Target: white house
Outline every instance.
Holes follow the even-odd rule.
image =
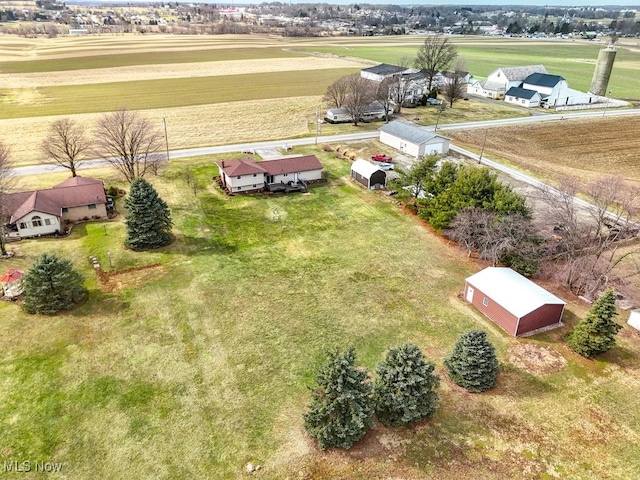
[[[261,191],[270,185],[279,184],[285,184],[314,183],[322,180],[322,165],[314,154],[308,156],[290,157],[257,162],[250,158],[227,160],[215,163],[219,168],[221,184],[228,193],[249,193]]]
[[[507,91],[512,87],[521,87],[524,80],[530,75],[534,73],[548,73],[543,65],[528,65],[530,66],[510,67],[501,67],[492,72],[485,81],[473,81],[468,84],[467,91],[470,93],[494,99],[503,99]]]
[[[440,154],[445,154],[449,151],[450,139],[436,134],[430,131],[425,128],[399,121],[393,121],[380,128],[380,142],[390,146],[408,155],[419,157],[433,153]]]
[[[534,107],[540,106],[541,98],[540,94],[536,91],[522,88],[518,87],[512,87],[506,92],[505,96],[504,101],[510,103],[529,108]]]
[[[103,181],[82,177],[73,177],[49,189],[11,193],[5,195],[3,204],[5,223],[9,231],[16,231],[22,238],[53,234],[64,231],[62,224],[84,220],[102,218],[107,217],[106,204],[106,197]]]

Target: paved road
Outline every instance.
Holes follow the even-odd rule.
[[[377,131],[329,136],[309,137],[281,140],[195,148],[170,151],[170,160],[196,156],[226,153],[243,152],[290,146],[297,146],[328,143],[335,143],[374,138],[378,137]],[[560,116],[554,115],[523,117],[508,119],[439,125],[438,132],[453,130],[477,128],[484,128],[540,122],[558,122],[571,119],[599,117],[604,116],[602,111],[589,111],[570,113]],[[19,167],[12,170],[13,174],[19,176],[46,173],[54,171],[64,171],[62,167],[51,165],[35,165],[31,166]],[[108,161],[97,159],[83,162],[79,169],[93,168],[108,165]],[[606,116],[640,115],[640,109],[607,111]],[[426,129],[433,131],[433,126]]]

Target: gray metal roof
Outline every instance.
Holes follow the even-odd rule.
[[[446,138],[426,130],[426,128],[413,125],[396,120],[389,123],[381,127],[380,126],[380,131],[390,134],[414,144],[420,144],[427,143],[436,138]]]
[[[566,80],[562,77],[557,75],[553,75],[540,73],[535,73],[528,76],[524,81],[525,84],[547,87],[553,87],[561,81]]]
[[[527,65],[529,66],[507,67],[503,67],[499,68],[509,81],[522,81],[530,75],[534,73],[542,73],[546,74],[547,72],[543,65]]]
[[[362,71],[368,72],[384,76],[393,74],[405,71],[408,68],[384,63],[379,65],[362,69]]]
[[[521,98],[531,100],[538,92],[534,90],[531,90],[523,88],[515,87],[511,87],[506,93],[507,96],[512,96],[517,98]]]

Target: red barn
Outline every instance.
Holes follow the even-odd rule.
[[[561,320],[566,302],[509,268],[489,267],[465,279],[465,299],[510,334],[517,337],[540,329],[563,325]]]

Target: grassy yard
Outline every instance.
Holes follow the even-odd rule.
[[[0,302],[0,389],[0,459],[64,461],[63,474],[50,478],[242,478],[247,461],[263,465],[256,478],[470,478],[636,478],[640,472],[640,462],[635,452],[640,428],[640,415],[633,404],[640,384],[638,373],[638,335],[624,328],[617,349],[597,361],[586,361],[569,352],[559,339],[567,328],[528,339],[512,340],[458,298],[466,276],[480,268],[382,195],[360,189],[348,179],[349,164],[317,148],[296,152],[318,154],[329,174],[329,183],[312,187],[308,195],[226,197],[211,184],[214,156],[178,162],[152,181],[173,211],[176,239],[172,245],[154,252],[134,253],[123,249],[124,228],[120,220],[80,225],[65,239],[37,239],[9,245],[18,255],[1,266],[25,268],[43,251],[54,251],[72,260],[87,278],[90,301],[70,312],[53,317],[25,315],[16,304]],[[486,329],[503,365],[498,387],[482,395],[470,395],[444,380],[441,405],[434,418],[413,428],[390,430],[379,426],[348,453],[317,451],[302,429],[301,417],[310,398],[308,389],[330,346],[356,344],[360,364],[372,369],[388,347],[406,341],[416,342],[442,371],[442,362],[460,333],[472,327]],[[558,368],[541,370],[515,363],[513,353],[521,344],[551,351],[562,360]],[[108,285],[99,283],[86,257],[97,255],[111,275]],[[586,309],[572,302],[564,319],[571,325]],[[196,195],[184,180],[187,169],[196,176],[198,187]],[[140,271],[116,272],[136,265]],[[105,174],[108,185],[118,179]]]

